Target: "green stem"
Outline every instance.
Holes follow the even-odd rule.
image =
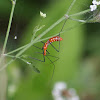
[[[6,56],[14,59],[15,57],[16,56],[5,54],[2,55],[5,56]],[[21,58],[19,57],[18,57],[19,59]]]
[[[86,23],[81,23],[77,25],[72,25],[74,26],[67,28],[69,29],[66,29],[60,33],[64,33],[71,30],[72,29],[79,27],[81,25],[85,24]],[[59,33],[58,33],[54,35],[43,39],[38,40],[37,42],[41,42],[42,41],[47,40],[55,36],[59,35]]]
[[[68,16],[71,17],[81,15],[86,13],[90,11],[90,9],[87,9],[87,10],[74,14]]]
[[[68,19],[79,22],[86,23],[86,20],[82,20],[71,18]]]
[[[14,50],[10,52],[6,53],[6,55],[14,53],[28,46],[28,44],[25,45]]]
[[[77,0],[73,0],[73,1],[70,6],[66,14],[68,15],[68,14],[72,8],[76,1]]]
[[[13,15],[15,6],[16,2],[16,0],[14,1],[15,3],[12,3],[12,7],[10,16],[8,26],[6,34],[5,41],[3,47],[2,54],[4,54],[6,47],[8,39],[11,26]]]
[[[13,59],[11,60],[1,68],[0,67],[0,71],[2,71],[4,69],[15,60]]]

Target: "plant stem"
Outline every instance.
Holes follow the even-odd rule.
[[[73,0],[73,1],[70,6],[66,14],[68,15],[74,4],[75,4],[76,0]]]
[[[69,29],[66,29],[60,33],[64,33],[71,30],[72,29],[79,27],[81,25],[85,24],[86,23],[81,23],[77,25],[72,25],[74,26],[67,28]],[[37,42],[41,42],[42,41],[47,40],[55,36],[59,35],[59,33],[58,33],[54,35],[43,39],[38,40]]]
[[[28,46],[28,44],[25,45],[14,50],[10,52],[6,53],[6,55],[14,53]]]
[[[90,11],[90,9],[86,9],[88,10],[85,10],[81,12],[70,15],[68,16],[71,17],[81,15]]]
[[[15,60],[13,59],[11,60],[1,68],[0,67],[0,71],[2,71],[4,69]]]
[[[16,2],[16,0],[14,1],[15,3],[12,3],[12,7],[10,16],[8,26],[5,39],[3,47],[2,54],[4,54],[6,47],[8,39],[11,26],[13,15],[15,6]]]

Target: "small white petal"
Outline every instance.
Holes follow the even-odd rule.
[[[27,64],[32,64],[29,62],[27,62]]]
[[[46,14],[40,11],[40,16],[44,18],[46,17]]]
[[[62,92],[56,89],[55,88],[52,92],[53,97],[58,97],[62,96]]]
[[[67,88],[67,84],[63,82],[59,82],[55,84],[54,89],[58,90],[59,91],[65,90]]]
[[[17,36],[15,36],[14,39],[17,39]]]
[[[100,6],[100,2],[99,0],[99,4]]]
[[[96,2],[98,1],[94,0],[91,2],[95,5],[98,3]]]
[[[96,5],[100,5],[100,1],[98,1]]]
[[[95,5],[93,5],[94,10],[98,9],[97,8],[97,6]]]
[[[97,9],[97,5],[90,5],[91,12],[92,11],[93,11]]]
[[[11,0],[13,5],[17,4],[16,3],[15,0]]]
[[[62,91],[66,89],[67,87],[66,83],[64,82],[57,82],[54,86],[54,88],[52,92],[52,94],[54,98],[54,100],[64,100],[63,96],[62,95]]]

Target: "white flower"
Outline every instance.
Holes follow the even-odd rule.
[[[91,12],[92,11],[93,11],[97,9],[97,5],[90,5]]]
[[[52,92],[52,93],[54,100],[80,100],[79,96],[77,94],[75,89],[73,88],[67,89],[67,86],[65,82],[57,82],[54,86],[54,88]]]
[[[98,3],[96,2],[98,1],[94,0],[92,1],[93,5],[96,5]]]
[[[44,18],[46,17],[46,14],[40,11],[40,16]]]
[[[62,91],[67,89],[67,87],[66,83],[62,82],[57,82],[54,86],[54,88],[52,92],[52,94],[54,98],[54,100],[64,100],[63,96],[62,95]]]
[[[93,2],[92,0],[93,5],[100,5],[100,1],[93,0]]]
[[[62,82],[59,82],[54,85],[54,89],[61,91],[67,88],[67,87],[66,83]]]
[[[14,39],[17,39],[17,36],[15,36]]]
[[[90,5],[90,7],[91,11],[92,11],[96,10],[98,5],[100,5],[100,1],[93,0],[92,3],[94,5]]]
[[[98,0],[97,5],[100,5],[100,1],[99,2]]]
[[[28,62],[26,63],[30,65],[32,63]]]

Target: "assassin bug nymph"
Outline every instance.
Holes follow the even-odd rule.
[[[60,37],[61,30],[62,31],[67,20],[65,20],[63,25],[60,31],[58,36],[55,36],[53,37],[48,40],[46,41],[48,42],[44,42],[42,41],[40,42],[44,44],[42,48],[38,47],[34,45],[33,46],[43,51],[42,53],[38,52],[39,53],[43,55],[43,60],[38,59],[33,57],[28,57],[30,58],[38,61],[45,62],[45,57],[47,57],[53,65],[54,67],[52,76],[52,78],[54,73],[55,67],[54,62],[58,60],[60,58],[55,56],[50,55],[50,54],[47,49],[49,44],[50,45],[51,45],[58,53],[60,49],[60,41],[64,40]],[[59,49],[56,49],[54,45],[52,43],[56,41],[58,41],[59,43]],[[56,58],[56,59],[57,60],[53,61],[47,56],[50,56]]]

